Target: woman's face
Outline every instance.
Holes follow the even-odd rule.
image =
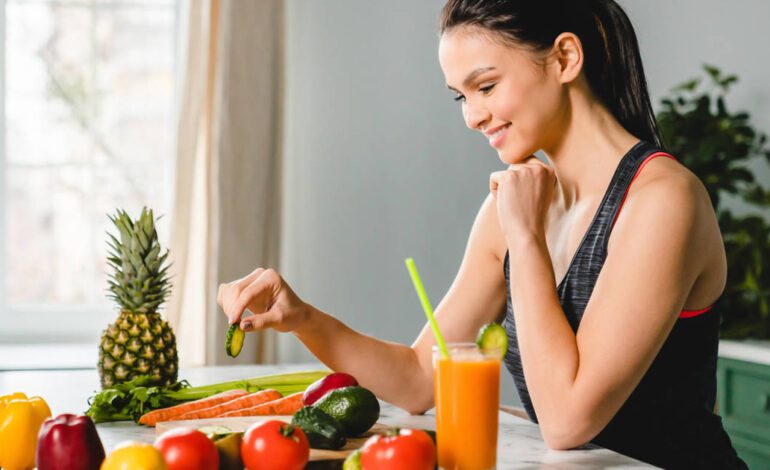
[[[510,164],[522,162],[539,149],[544,148],[557,137],[566,119],[567,100],[566,89],[551,71],[552,65],[542,65],[535,63],[531,52],[492,40],[489,35],[470,28],[458,27],[443,34],[439,45],[439,60],[448,86],[456,95],[461,104],[464,120],[469,128],[478,130],[484,134],[503,162]]]

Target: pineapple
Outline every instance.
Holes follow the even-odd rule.
[[[109,297],[117,302],[121,310],[116,322],[108,326],[103,332],[100,345],[98,366],[102,388],[109,388],[140,375],[148,375],[158,384],[169,385],[177,381],[178,361],[175,336],[168,323],[162,319],[157,310],[166,299],[171,289],[167,274],[168,266],[165,262],[168,255],[168,250],[161,254],[152,211],[144,208],[138,220],[133,221],[124,210],[119,210],[110,219],[119,231],[119,239],[110,234],[108,262],[113,271],[109,281]]]

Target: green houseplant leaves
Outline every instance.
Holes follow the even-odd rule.
[[[749,165],[758,158],[763,158],[770,164],[770,149],[767,145],[767,136],[754,129],[746,112],[731,113],[726,106],[725,96],[738,78],[734,75],[725,76],[718,68],[705,65],[706,81],[698,78],[685,82],[674,88],[669,96],[661,100],[661,109],[657,116],[665,147],[701,179],[706,187],[717,214],[727,253],[728,277],[725,291],[717,304],[723,315],[721,337],[726,338],[757,338],[770,339],[770,269],[764,270],[763,262],[770,262],[770,223],[760,215],[770,213],[770,190],[756,179]],[[740,199],[750,210],[749,215],[738,216],[725,206],[723,199],[726,193]]]

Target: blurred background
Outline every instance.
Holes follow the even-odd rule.
[[[171,250],[174,291],[164,313],[177,334],[180,362],[183,367],[232,363],[222,348],[227,323],[215,300],[217,285],[246,275],[257,266],[274,266],[302,298],[360,331],[391,341],[411,343],[425,321],[402,261],[414,256],[434,306],[442,298],[457,271],[475,213],[486,195],[489,173],[504,168],[481,135],[467,130],[438,65],[436,24],[443,0],[368,2],[349,0],[1,0],[0,115],[0,370],[94,367],[100,333],[117,316],[117,307],[107,299],[107,233],[114,230],[106,215],[120,206],[136,217],[144,205],[156,211],[160,242]],[[716,0],[620,0],[636,28],[655,110],[677,84],[703,74],[704,63],[740,77],[729,93],[729,108],[748,112],[757,132],[770,132],[770,79],[765,30],[770,4],[763,0],[720,1]],[[238,363],[308,362],[314,359],[291,335],[251,334]],[[736,214],[753,213],[770,222],[770,214],[726,193],[723,203]],[[746,163],[756,181],[770,182],[768,163],[758,154]],[[503,384],[503,403],[519,402],[509,381]]]

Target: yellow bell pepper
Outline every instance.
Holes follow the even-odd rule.
[[[38,432],[44,420],[52,415],[46,402],[40,397],[27,398],[24,393],[15,393],[10,395],[0,396],[0,466],[5,470],[27,470],[35,468],[35,455]]]
[[[102,464],[99,470],[167,470],[167,466],[163,457],[159,450],[150,444],[129,441],[120,444],[113,450]]]

